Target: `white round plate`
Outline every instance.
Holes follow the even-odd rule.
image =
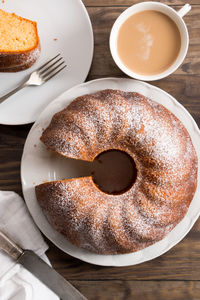
[[[56,245],[65,252],[75,257],[87,262],[98,265],[109,266],[125,266],[138,264],[155,258],[161,255],[179,242],[189,231],[200,214],[200,203],[199,199],[200,189],[200,150],[199,146],[200,142],[200,132],[195,122],[191,116],[182,105],[177,102],[174,98],[162,90],[149,84],[131,79],[106,78],[92,81],[79,85],[65,92],[49,105],[42,113],[32,128],[27,138],[24,149],[21,167],[21,174],[23,191],[26,203],[35,222],[43,233]],[[34,186],[45,181],[50,181],[59,179],[77,177],[77,170],[80,175],[84,175],[85,169],[85,164],[81,165],[76,163],[71,159],[67,159],[49,151],[45,147],[40,141],[40,137],[43,129],[47,127],[53,115],[68,105],[75,97],[85,94],[107,89],[120,89],[126,91],[134,91],[142,94],[163,105],[175,114],[180,119],[187,129],[191,137],[198,156],[198,184],[196,192],[186,215],[182,221],[161,241],[140,251],[134,253],[118,255],[98,255],[76,247],[67,241],[65,237],[52,228],[45,217],[36,199]]]
[[[7,0],[1,6],[2,9],[9,12],[14,12],[21,16],[37,22],[39,35],[41,44],[41,55],[37,62],[29,69],[15,73],[0,73],[0,97],[16,87],[33,71],[60,52],[68,66],[56,76],[42,86],[33,86],[25,88],[9,98],[4,102],[0,104],[0,124],[14,125],[25,124],[34,122],[45,107],[60,94],[75,85],[84,82],[89,70],[91,64],[93,53],[93,34],[90,20],[87,12],[81,0],[61,0],[57,1],[53,0]]]

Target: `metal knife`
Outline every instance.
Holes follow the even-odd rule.
[[[17,245],[11,240],[2,232],[0,230],[0,248],[29,271],[33,274],[48,287],[54,292],[63,300],[88,300],[82,294],[67,281],[58,273],[46,263],[37,255],[33,251],[29,250],[24,250]]]

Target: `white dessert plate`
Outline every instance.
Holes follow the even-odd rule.
[[[93,55],[93,34],[90,19],[86,10],[81,0],[61,0],[57,1],[53,0],[6,0],[0,7],[2,9],[9,12],[14,12],[21,16],[37,22],[39,35],[41,44],[41,55],[37,62],[29,69],[15,73],[0,73],[0,97],[16,87],[33,71],[51,58],[60,53],[66,61],[67,67],[60,73],[42,86],[31,86],[23,89],[0,104],[0,124],[14,125],[25,124],[34,122],[45,107],[60,94],[73,86],[84,82],[90,68]]]
[[[43,233],[56,245],[65,252],[75,257],[87,262],[98,265],[107,266],[125,266],[138,264],[155,258],[163,254],[179,242],[190,230],[200,214],[200,203],[199,199],[200,189],[200,132],[195,122],[191,116],[182,105],[171,96],[162,90],[149,84],[131,79],[115,78],[108,78],[90,81],[72,88],[64,93],[51,103],[41,114],[33,126],[27,138],[24,149],[21,166],[21,175],[23,191],[25,200],[31,214],[35,222]],[[196,192],[186,215],[182,221],[162,240],[140,251],[134,253],[118,255],[98,255],[76,247],[67,241],[65,237],[52,228],[45,217],[36,199],[34,187],[38,184],[49,181],[75,177],[85,174],[87,166],[83,163],[62,157],[47,150],[40,140],[41,133],[48,125],[53,115],[68,105],[75,97],[85,94],[107,89],[120,89],[126,91],[134,91],[142,94],[163,105],[175,114],[180,119],[187,129],[191,137],[198,156],[198,184]]]

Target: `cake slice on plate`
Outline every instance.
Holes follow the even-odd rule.
[[[37,27],[37,23],[33,21],[18,16],[13,13],[9,13],[4,11],[0,9],[0,72],[15,72],[20,71],[26,69],[30,67],[35,63],[39,56],[40,52],[40,43],[38,35]]]

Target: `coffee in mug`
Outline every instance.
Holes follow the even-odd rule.
[[[170,67],[178,57],[181,46],[181,36],[178,28],[175,22],[168,16],[160,11],[152,10],[145,10],[134,14],[127,19],[121,26],[118,33],[117,44],[117,49],[119,57],[125,66],[132,71],[138,74],[151,75],[162,73]]]

